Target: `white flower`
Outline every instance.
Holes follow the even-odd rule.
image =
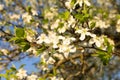
[[[35,47],[31,47],[25,52],[31,53],[32,52],[35,56],[37,53],[37,51]]]
[[[83,0],[77,0],[75,4],[74,5],[74,9],[76,5],[79,4],[79,6],[82,6],[83,2]]]
[[[0,11],[3,10],[4,6],[4,4],[0,4]]]
[[[106,21],[101,20],[97,20],[96,23],[96,27],[104,28],[108,28],[110,25],[105,22]]]
[[[120,19],[117,20],[116,28],[117,32],[120,32]]]
[[[10,15],[10,18],[14,20],[21,18],[19,17],[21,16],[17,14],[14,14]]]
[[[76,39],[72,37],[71,38],[67,37],[68,38],[63,39],[63,43],[64,45],[68,45],[72,42],[70,41],[75,41]]]
[[[46,15],[44,15],[45,19],[49,19],[50,20],[54,18],[54,16],[58,15],[55,13],[57,12],[48,11],[50,10],[45,10],[44,14]]]
[[[74,28],[75,26],[75,22],[76,22],[74,18],[72,17],[74,16],[70,16],[69,20],[68,21],[68,27],[70,27]]]
[[[104,41],[103,37],[99,37],[95,36],[90,40],[90,44],[96,43],[94,44],[98,47],[101,47],[104,42]]]
[[[66,58],[67,58],[70,52],[75,52],[76,50],[76,48],[75,47],[70,45],[62,44],[63,45],[59,45],[59,47],[58,51],[61,53],[63,53]]]
[[[70,38],[67,38],[63,40],[63,44],[65,45],[69,45],[71,42],[70,43]]]
[[[57,37],[61,40],[64,40],[65,38],[65,37],[60,35],[60,36]]]
[[[24,13],[22,16],[22,17],[24,21],[25,22],[30,23],[30,22],[32,18],[32,16],[27,13]]]
[[[51,29],[54,29],[58,27],[59,25],[60,20],[58,19],[51,25]]]
[[[34,40],[34,36],[27,35],[26,38],[29,42],[33,42]]]
[[[16,80],[13,78],[9,79],[12,80]]]
[[[90,35],[89,36],[91,35],[90,31],[89,33],[87,28],[84,28],[80,29],[74,32],[76,33],[80,33],[81,35],[79,39],[82,41],[84,40],[86,35]]]
[[[72,52],[72,53],[76,51],[76,48],[72,46],[68,46],[68,49],[67,47],[64,53],[65,57],[67,58],[68,57],[70,52]]]
[[[46,43],[50,43],[50,41],[46,35],[47,34],[42,33],[37,39],[38,39],[37,43],[40,44],[44,42]]]
[[[37,80],[37,75],[32,74],[32,75],[27,77],[27,80]]]
[[[33,10],[31,10],[32,14],[34,15],[38,15],[37,11]]]
[[[90,4],[91,3],[87,1],[89,0],[77,0],[75,4],[74,5],[74,9],[76,5],[79,4],[79,6],[82,6],[83,3],[87,5],[88,6],[92,5]]]
[[[50,80],[65,80],[62,78],[58,77],[58,78],[55,76],[51,77],[50,76]]]
[[[71,6],[71,0],[69,0],[65,2],[65,6],[69,9],[73,8]]]
[[[48,24],[43,24],[43,26],[41,26],[45,29],[48,29]]]
[[[22,69],[19,69],[17,74],[15,75],[20,79],[22,79],[26,77],[28,75],[26,73],[27,71],[21,68]]]
[[[65,59],[64,58],[62,54],[56,53],[54,54],[53,55],[53,56],[61,60]]]
[[[60,33],[64,33],[66,31],[66,27],[61,27],[63,28],[59,28],[58,31]]]
[[[8,55],[9,51],[6,49],[1,49],[0,52],[1,52],[5,55]]]
[[[41,55],[42,62],[45,63],[46,63],[46,62],[49,57],[48,52],[44,51]]]
[[[58,31],[59,33],[63,33],[67,30],[68,26],[67,23],[64,23],[64,26],[63,26],[59,28],[58,27]]]
[[[42,65],[41,64],[40,69],[42,69],[42,71],[48,71],[49,70],[48,66],[44,65]]]
[[[59,42],[59,36],[56,35],[56,33],[51,31],[50,33],[49,31],[49,35],[48,35],[50,43],[51,43],[53,48],[58,48],[58,45],[57,45]]]
[[[89,1],[88,3],[88,0],[84,0],[84,3],[88,6],[90,6],[91,5]]]
[[[46,63],[49,64],[54,64],[55,62],[55,60],[51,57],[50,56]]]

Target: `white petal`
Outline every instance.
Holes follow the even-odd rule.
[[[79,2],[80,7],[81,5],[82,7],[83,1],[82,0]]]
[[[97,47],[100,47],[101,45],[102,44],[98,41],[95,42],[95,43]]]
[[[82,33],[82,30],[78,30],[76,31],[74,32],[76,33]]]
[[[64,53],[64,55],[67,59],[69,55],[69,53]]]
[[[79,38],[82,42],[85,38],[85,34],[81,34],[80,38]]]
[[[91,2],[89,2],[86,0],[83,2],[88,6],[92,5],[89,3]]]
[[[91,35],[91,33],[90,32],[86,32],[86,35]]]
[[[76,52],[76,48],[72,48],[74,49],[70,49],[70,52]]]
[[[57,44],[55,44],[54,43],[53,48],[58,48]]]

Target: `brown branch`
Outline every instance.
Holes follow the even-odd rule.
[[[82,56],[81,52],[80,54],[75,54],[68,58],[61,60],[56,63],[55,62],[55,67],[53,68],[57,69],[63,64],[67,62],[71,61],[71,59],[76,59],[81,57]],[[54,70],[52,68],[49,72],[42,76],[45,78],[48,77],[50,72]],[[85,55],[85,56],[89,57],[91,55],[89,54]]]

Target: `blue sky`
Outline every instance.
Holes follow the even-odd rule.
[[[12,65],[13,63],[17,69],[23,64],[25,64],[24,69],[27,70],[28,75],[29,74],[33,72],[38,72],[38,69],[32,64],[39,62],[40,58],[38,57],[34,57],[28,58],[30,57],[25,57],[25,58],[19,61],[14,61],[10,63],[9,64],[8,68],[10,68]],[[5,70],[2,72],[0,73],[5,73]],[[3,77],[2,80],[5,80]]]

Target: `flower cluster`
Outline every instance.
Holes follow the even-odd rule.
[[[27,78],[27,80],[37,80],[38,76],[34,74],[28,75],[27,76],[27,71],[22,68],[21,69],[20,68],[16,74],[17,78],[21,80]],[[16,80],[14,78],[11,80]]]
[[[74,63],[76,68],[77,65],[82,66],[87,63],[87,59],[83,59],[83,57],[87,57],[85,56],[90,53],[90,51],[96,54],[100,57],[102,62],[108,62],[108,60],[110,60],[113,49],[114,42],[112,41],[106,36],[102,34],[98,34],[95,32],[97,27],[101,29],[111,27],[109,26],[114,25],[118,26],[117,28],[117,32],[120,32],[119,28],[120,24],[120,19],[117,20],[117,23],[111,23],[111,25],[109,20],[107,21],[100,16],[104,15],[105,17],[107,13],[103,13],[102,15],[95,13],[94,12],[93,14],[94,10],[92,11],[90,6],[93,5],[88,1],[90,0],[68,0],[66,1],[62,0],[60,1],[64,1],[60,4],[59,3],[54,1],[48,0],[48,5],[42,9],[41,10],[40,16],[36,10],[39,9],[40,6],[35,9],[28,6],[21,8],[24,8],[19,15],[17,9],[15,9],[15,13],[10,13],[7,15],[10,20],[14,22],[18,22],[18,26],[22,24],[22,28],[24,26],[28,26],[27,28],[21,29],[21,27],[18,31],[16,28],[15,35],[14,40],[13,40],[16,45],[17,43],[19,48],[20,47],[25,51],[28,53],[33,53],[29,55],[31,55],[40,57],[40,63],[38,63],[37,67],[40,68],[40,75],[38,74],[27,74],[27,71],[22,68],[15,72],[16,73],[14,78],[11,78],[11,80],[15,80],[16,79],[20,80],[24,79],[29,80],[44,80],[45,77],[45,80],[64,80],[64,76],[62,73],[67,73],[67,75],[65,74],[65,76],[67,76],[69,72],[69,70],[73,70],[72,69],[66,70],[64,70],[65,68],[70,66],[71,67]],[[4,54],[5,56],[9,54],[9,53],[6,49],[2,49],[0,52]],[[0,4],[0,11],[4,10],[4,5]],[[33,3],[37,5],[40,3],[45,2],[42,0],[37,2],[40,2],[38,3]],[[79,59],[76,59],[76,54]],[[54,6],[53,4],[49,2],[54,2]],[[38,77],[42,75],[42,76],[44,78]],[[62,3],[62,8],[58,9],[60,8]],[[12,36],[7,33],[6,34],[10,36]],[[73,71],[74,74],[77,71]],[[14,26],[15,24],[10,23]],[[28,4],[33,4],[32,2]],[[58,4],[58,6],[55,5]],[[47,7],[50,6],[50,8]],[[77,75],[76,73],[75,76]],[[70,77],[72,76],[71,74]]]

